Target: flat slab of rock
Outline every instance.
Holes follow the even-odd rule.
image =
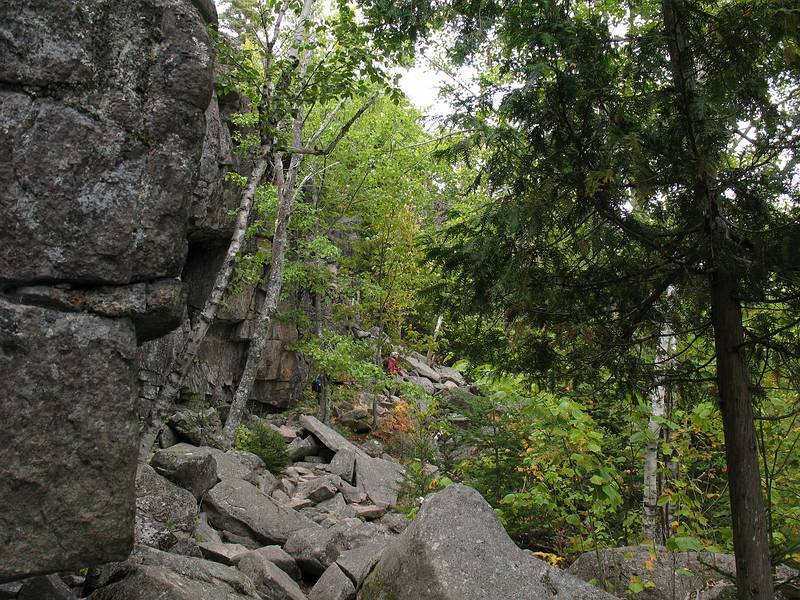
[[[438,493],[427,497],[416,518],[407,529],[384,550],[380,560],[365,580],[359,592],[359,600],[416,600],[422,598],[430,600],[616,600],[612,596],[531,556],[517,547],[507,534],[496,514],[476,490],[462,485],[453,485]]]
[[[205,506],[209,519],[217,528],[227,530],[238,535],[248,536],[261,541],[266,544],[283,544],[292,533],[302,529],[318,527],[315,523],[295,511],[280,505],[269,496],[247,481],[235,479],[224,479],[207,493]]]
[[[238,565],[239,570],[252,580],[262,598],[266,600],[308,600],[299,585],[286,573],[257,551],[253,551],[242,557]]]
[[[272,545],[253,550],[288,574],[292,579],[299,580],[301,577],[301,572],[294,558],[287,553],[279,546]]]
[[[192,445],[183,443],[179,443],[168,448],[156,451],[150,462],[151,466],[161,475],[192,493],[198,499],[218,482],[216,462],[209,452],[203,451]]]
[[[403,477],[402,470],[400,466],[392,462],[379,458],[372,458],[361,452],[356,458],[356,480],[359,486],[375,504],[386,506],[392,506],[396,504],[398,497],[398,487]]]
[[[308,596],[308,600],[355,600],[356,595],[356,591],[352,582],[335,563],[326,570],[314,586]]]
[[[253,582],[237,569],[199,558],[193,558],[147,549],[147,552],[134,555],[127,563],[128,574],[122,579],[99,589],[88,597],[93,600],[260,600]]]
[[[464,377],[461,373],[450,367],[444,366],[440,366],[435,369],[440,374],[442,383],[448,382],[452,382],[459,386],[466,386],[466,381]]]
[[[416,357],[412,355],[407,356],[402,356],[401,359],[407,366],[409,370],[416,372],[419,376],[427,379],[435,383],[439,383],[441,378],[438,372],[429,366],[427,364],[422,357]]]
[[[204,558],[228,565],[235,565],[242,556],[251,550],[240,544],[233,543],[211,542],[199,542],[198,545]]]
[[[305,430],[312,434],[324,445],[335,454],[341,450],[348,450],[356,454],[362,453],[356,446],[332,428],[324,424],[313,416],[307,415],[300,416],[300,423]]]
[[[157,473],[153,468],[146,464],[142,464],[138,467],[136,479],[136,510],[135,535],[137,543],[161,550],[167,550],[177,543],[176,532],[191,534],[195,528],[198,516],[198,508],[196,500],[192,493],[177,486]]]

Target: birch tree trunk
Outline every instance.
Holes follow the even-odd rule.
[[[660,423],[667,415],[667,400],[669,393],[666,373],[676,346],[676,338],[669,323],[665,322],[660,333],[656,355],[656,363],[662,371],[653,390],[651,397],[651,411],[648,425],[649,437],[645,451],[643,497],[643,533],[646,539],[658,545],[664,545],[668,536],[669,524],[664,517],[667,511],[660,510],[658,501],[664,488],[664,477],[658,466],[663,466],[661,444],[666,432]],[[666,294],[672,295],[671,288]]]
[[[174,405],[183,384],[209,328],[214,321],[234,269],[236,257],[242,245],[251,211],[256,190],[267,171],[269,150],[265,147],[256,163],[250,176],[248,184],[242,195],[232,238],[222,264],[216,276],[212,290],[187,338],[171,363],[140,437],[139,460],[143,462],[147,461],[166,417]]]
[[[251,340],[245,365],[223,431],[223,439],[231,443],[240,424],[266,345],[270,328],[281,293],[286,250],[288,241],[288,229],[293,201],[296,175],[301,158],[295,155],[291,158],[288,172],[285,178],[281,164],[282,155],[276,152],[276,166],[275,170],[279,188],[279,203],[272,244],[271,261],[266,286],[266,296],[257,320],[255,330]]]
[[[266,285],[266,296],[257,320],[254,335],[251,340],[245,365],[222,434],[224,440],[230,445],[233,441],[236,430],[239,426],[266,346],[267,338],[274,314],[280,297],[288,236],[288,226],[290,220],[297,172],[302,159],[302,154],[292,154],[286,174],[284,172],[282,152],[275,152],[273,156],[273,167],[276,186],[278,190],[278,210],[273,237],[270,267]],[[315,0],[304,0],[302,8],[295,26],[293,45],[289,54],[293,59],[298,70],[298,77],[301,81],[305,75],[309,57],[309,51],[302,52],[303,41],[307,36],[306,28],[310,19]],[[293,144],[298,148],[302,146],[303,112],[296,107],[293,123]],[[278,85],[279,90],[289,89],[290,72],[284,72]]]

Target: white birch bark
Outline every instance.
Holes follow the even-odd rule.
[[[658,506],[658,501],[663,489],[663,479],[659,473],[659,460],[661,456],[661,444],[664,434],[660,421],[667,416],[667,397],[669,393],[665,380],[676,345],[676,337],[669,322],[664,322],[660,333],[656,356],[656,363],[661,372],[651,395],[651,411],[648,426],[648,442],[645,450],[643,492],[643,533],[646,539],[660,545],[665,543],[669,525],[662,516],[666,511],[661,511]],[[669,300],[674,292],[671,287],[666,291]]]
[[[250,176],[248,184],[242,195],[232,238],[222,264],[216,276],[212,290],[190,333],[185,340],[181,348],[176,354],[162,383],[157,397],[151,409],[148,420],[140,436],[139,461],[147,461],[166,417],[173,407],[188,373],[194,363],[201,344],[217,313],[234,269],[236,257],[243,242],[256,190],[266,171],[268,163],[266,155],[262,152],[262,156],[258,159]]]

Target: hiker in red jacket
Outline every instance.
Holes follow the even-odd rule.
[[[399,356],[397,352],[392,352],[388,360],[386,368],[388,374],[396,376],[405,376],[405,372],[400,368],[398,360],[398,356]]]

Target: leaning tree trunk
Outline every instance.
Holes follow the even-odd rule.
[[[743,348],[744,342],[741,308],[735,296],[735,278],[721,267],[711,278],[712,320],[715,336],[717,381],[720,408],[723,422],[736,568],[737,593],[739,600],[770,600],[774,598],[766,520],[761,487],[749,376]]]
[[[242,374],[223,429],[223,438],[228,444],[232,443],[243,416],[257,372],[267,344],[269,331],[281,293],[286,250],[288,242],[288,228],[293,202],[296,174],[301,158],[295,154],[291,159],[287,178],[283,182],[283,169],[281,165],[280,154],[276,154],[275,171],[278,178],[279,196],[279,205],[273,238],[271,259],[266,288],[266,296],[257,320],[255,330],[251,340],[244,369]]]
[[[168,372],[163,382],[140,437],[139,461],[147,461],[166,417],[174,405],[183,384],[196,358],[200,347],[210,326],[214,321],[234,269],[236,257],[242,245],[257,188],[265,174],[268,164],[268,151],[265,150],[257,161],[250,176],[248,184],[242,195],[232,238],[222,264],[218,270],[212,290],[188,336],[170,364]]]
[[[651,411],[648,427],[650,436],[645,451],[643,497],[643,533],[646,539],[658,545],[664,545],[668,536],[669,524],[664,517],[665,512],[657,504],[663,489],[663,477],[659,470],[660,460],[663,456],[661,452],[661,442],[664,436],[664,430],[661,423],[667,414],[667,401],[668,393],[666,377],[663,373],[658,379],[651,396]],[[659,337],[656,356],[656,362],[662,372],[666,372],[676,345],[675,335],[669,324],[665,322]]]

